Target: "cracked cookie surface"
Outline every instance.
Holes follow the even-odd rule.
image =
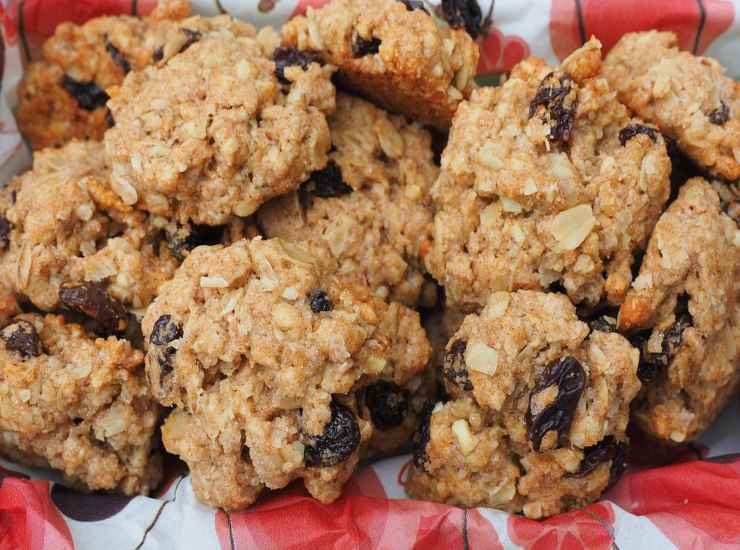
[[[502,87],[479,89],[458,109],[442,160],[441,174],[431,191],[436,210],[432,250],[426,257],[428,270],[445,287],[448,306],[473,312],[482,306],[491,292],[501,290],[563,288],[574,302],[595,305],[604,298],[619,305],[631,281],[630,269],[636,252],[642,250],[669,194],[670,162],[660,132],[631,117],[601,74],[601,46],[594,38],[554,69],[534,57],[517,64]]]

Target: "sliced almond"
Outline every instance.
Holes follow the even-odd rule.
[[[494,375],[497,369],[498,355],[497,350],[481,342],[475,342],[467,348],[465,355],[465,362],[469,369],[488,375]]]
[[[318,262],[317,258],[309,253],[303,248],[291,242],[280,239],[276,239],[287,256],[292,260],[299,263],[314,265]]]
[[[135,204],[138,200],[138,194],[135,188],[126,179],[119,177],[115,177],[111,179],[111,187],[116,194],[120,197],[124,204],[131,205]]]
[[[523,210],[521,205],[515,201],[507,197],[501,196],[500,199],[502,207],[505,212],[514,213],[519,213]]]
[[[297,299],[299,295],[297,289],[294,287],[287,287],[283,290],[282,294],[282,297],[287,300],[291,301],[295,301]]]
[[[202,276],[200,279],[200,286],[203,288],[228,288],[229,285],[227,280],[225,278],[218,276]]]
[[[300,316],[294,307],[288,304],[282,302],[275,305],[272,310],[273,318],[278,328],[285,330],[289,330],[294,328],[300,324]]]
[[[505,479],[498,483],[494,488],[489,491],[489,499],[492,505],[502,505],[511,501],[515,497],[516,490],[514,481],[510,479]]]
[[[367,359],[366,373],[376,375],[383,371],[387,365],[387,361],[385,359],[372,356]]]
[[[508,292],[494,292],[489,298],[486,306],[482,313],[483,316],[490,319],[501,317],[506,311],[509,305],[511,296]]]
[[[458,419],[452,425],[452,431],[455,435],[460,446],[462,452],[466,455],[470,454],[477,446],[480,440],[470,431],[470,427],[467,421],[463,419]]]
[[[593,214],[591,206],[587,204],[582,204],[562,212],[556,216],[550,223],[549,229],[557,241],[559,251],[570,251],[576,249],[588,236],[595,225],[596,220]]]

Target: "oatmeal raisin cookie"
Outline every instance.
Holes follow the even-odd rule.
[[[56,311],[62,304],[79,310],[82,298],[92,300],[111,314],[116,311],[119,318],[109,318],[107,322],[118,323],[122,321],[124,305],[132,309],[142,309],[151,302],[160,284],[171,277],[179,263],[170,249],[163,241],[164,230],[171,225],[167,220],[154,218],[123,203],[111,189],[101,142],[73,142],[60,149],[46,149],[35,154],[33,169],[15,179],[11,184],[11,200],[2,216],[8,227],[4,253],[0,250],[0,272],[14,294],[28,300],[36,307],[45,311]]]
[[[180,20],[188,15],[190,10],[189,2],[175,0],[162,2],[149,17],[111,16],[95,18],[80,26],[67,21],[58,25],[53,36],[44,43],[42,60],[30,64],[18,91],[19,104],[16,116],[21,131],[35,149],[62,145],[74,138],[100,140],[112,121],[105,105],[108,98],[106,88],[120,83],[129,71],[138,70],[155,61],[157,48],[178,38]],[[247,25],[252,35],[253,29]]]
[[[258,210],[258,218],[265,235],[303,243],[313,254],[331,257],[338,261],[343,275],[365,277],[377,296],[398,301],[413,307],[421,300],[424,285],[434,284],[424,277],[423,258],[431,246],[433,215],[429,190],[439,171],[434,164],[430,133],[415,123],[406,123],[402,117],[391,116],[361,99],[339,93],[336,112],[329,118],[332,146],[327,167],[314,173],[298,192],[276,198]]]
[[[454,399],[436,405],[415,439],[414,465],[405,487],[413,497],[466,506],[490,506],[540,519],[596,500],[623,472],[630,403],[641,387],[637,375],[638,353],[623,336],[614,333],[593,331],[576,317],[575,309],[566,296],[529,291],[495,292],[479,315],[469,315],[447,345],[444,363],[446,382]]]
[[[295,17],[283,27],[283,41],[286,46],[316,53],[324,60],[338,67],[338,79],[341,84],[390,110],[443,130],[448,128],[458,105],[473,89],[479,54],[477,45],[464,30],[451,28],[434,20],[420,2],[389,0],[334,0],[319,10],[309,7],[306,16]]]
[[[89,337],[81,326],[66,322],[63,317],[52,315],[20,314],[0,331],[0,453],[12,459],[38,466],[49,466],[60,471],[76,487],[87,490],[119,491],[128,495],[147,494],[156,487],[161,477],[161,455],[158,449],[156,431],[160,414],[158,405],[152,398],[145,379],[142,352],[132,348],[128,342],[111,337],[106,339]]]
[[[740,179],[740,85],[727,76],[718,62],[710,58],[695,56],[688,52],[678,50],[676,35],[671,32],[648,31],[625,34],[607,56],[604,66],[604,74],[623,102],[639,116],[658,127],[663,133],[676,139],[678,145],[690,158],[709,171],[730,181]]]
[[[279,239],[238,241],[230,246],[199,247],[193,250],[147,311],[142,326],[147,343],[147,375],[156,397],[166,406],[176,406],[163,427],[164,448],[180,456],[189,465],[196,493],[205,503],[231,509],[250,505],[263,488],[279,488],[300,477],[311,494],[325,503],[334,500],[355,469],[361,451],[373,437],[372,407],[388,395],[367,396],[382,380],[392,388],[404,388],[424,370],[431,352],[416,312],[373,296],[367,286],[345,284],[307,250]],[[402,412],[391,395],[398,417],[375,417],[374,422],[392,429]],[[364,403],[371,408],[369,416],[359,411],[358,392],[364,389]]]
[[[639,375],[645,389],[636,404],[634,416],[641,428],[651,435],[668,441],[683,442],[695,437],[713,421],[740,384],[740,311],[738,307],[740,264],[740,232],[737,223],[721,212],[719,196],[705,180],[693,178],[683,186],[677,199],[660,218],[651,237],[641,268],[619,312],[619,329],[628,333],[641,352]]]
[[[458,110],[442,160],[441,174],[431,191],[437,208],[432,250],[426,257],[428,269],[445,287],[448,305],[471,312],[484,305],[491,292],[505,290],[562,288],[574,302],[595,305],[604,298],[619,305],[631,281],[630,270],[635,254],[644,246],[669,194],[670,162],[659,130],[631,117],[601,74],[601,44],[593,39],[554,69],[534,57],[517,64],[502,87],[478,89]]]
[[[264,55],[259,43],[254,39],[220,31],[210,33],[159,68],[151,66],[137,73],[130,73],[108,103],[117,124],[105,134],[106,157],[112,168],[112,187],[124,203],[179,221],[215,225],[226,223],[232,215],[246,217],[271,197],[294,190],[314,171],[325,167],[330,141],[325,115],[334,109],[335,91],[330,79],[333,68],[313,63],[276,67],[276,63]]]

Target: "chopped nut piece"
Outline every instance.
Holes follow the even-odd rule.
[[[455,421],[452,425],[452,430],[456,437],[462,451],[466,455],[470,454],[476,447],[479,441],[477,437],[470,431],[470,427],[467,421],[463,419]]]
[[[465,363],[470,369],[488,375],[493,375],[496,371],[498,363],[498,351],[491,347],[480,342],[476,342],[468,346],[465,356]]]

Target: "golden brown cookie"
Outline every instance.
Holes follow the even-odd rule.
[[[434,163],[430,134],[416,123],[408,123],[401,117],[393,116],[361,99],[339,93],[336,112],[329,117],[332,146],[327,167],[314,173],[299,191],[276,198],[258,211],[258,220],[266,236],[303,243],[312,253],[336,260],[341,266],[341,275],[366,279],[377,296],[401,302],[412,307],[424,299],[424,287],[434,284],[424,276],[423,257],[430,249],[433,218],[429,190],[439,171]]]
[[[112,169],[111,185],[124,203],[177,221],[215,225],[227,223],[234,214],[245,218],[271,197],[296,189],[311,172],[325,167],[330,141],[325,115],[334,110],[335,91],[330,79],[332,68],[313,63],[301,66],[278,67],[265,56],[259,41],[248,37],[237,37],[223,29],[209,33],[161,66],[130,74],[108,103],[117,124],[105,134],[106,157]]]
[[[607,56],[604,67],[604,74],[623,102],[639,116],[659,128],[661,132],[676,139],[678,146],[687,156],[712,173],[731,181],[740,179],[740,85],[727,76],[723,67],[714,59],[695,56],[688,52],[678,50],[676,36],[671,32],[648,31],[625,34]]]
[[[325,61],[338,67],[338,81],[354,92],[364,96],[391,111],[443,130],[448,128],[458,105],[473,89],[479,54],[477,46],[465,31],[437,23],[420,2],[405,2],[394,0],[334,0],[320,9],[308,8],[306,15],[294,18],[283,27],[283,41],[286,46],[316,53]]]
[[[416,312],[373,296],[367,286],[345,284],[308,251],[279,239],[238,241],[231,245],[195,248],[147,311],[142,326],[148,346],[146,361],[148,379],[159,402],[175,408],[162,429],[165,449],[180,456],[189,465],[196,493],[203,502],[229,509],[250,505],[264,487],[275,489],[301,478],[309,492],[324,503],[334,501],[357,465],[361,450],[371,441],[375,425],[393,434],[409,418],[395,398],[424,370],[431,352]],[[390,398],[397,410],[373,419],[374,405]],[[386,382],[394,395],[383,394],[377,383]]]
[[[604,299],[619,305],[630,283],[633,258],[644,246],[669,194],[670,163],[664,141],[657,129],[631,117],[601,74],[601,44],[593,39],[554,69],[534,57],[517,64],[502,87],[479,89],[458,109],[443,157],[440,176],[432,189],[436,210],[432,250],[426,257],[428,271],[445,287],[447,302],[453,308],[473,311],[484,305],[488,296],[496,290],[562,288],[574,302],[593,306]]]
[[[117,491],[128,495],[147,494],[156,487],[161,477],[161,455],[157,448],[156,432],[160,411],[145,381],[142,352],[133,349],[128,342],[112,337],[106,339],[90,337],[79,325],[68,323],[60,316],[23,314],[15,317],[0,332],[0,453],[11,459],[37,466],[48,466],[58,470],[75,486],[85,490]]]
[[[719,196],[705,180],[693,178],[683,186],[677,199],[660,218],[651,237],[641,268],[619,312],[619,329],[632,334],[632,340],[641,349],[640,376],[645,388],[635,407],[635,417],[640,427],[655,437],[679,443],[694,438],[714,420],[740,383],[740,314],[738,310],[738,275],[740,271],[740,233],[737,223],[721,212]]]
[[[33,169],[18,177],[10,184],[12,199],[5,207],[3,218],[8,227],[5,252],[0,254],[0,270],[11,291],[44,311],[57,311],[62,305],[97,318],[113,332],[121,331],[127,309],[143,309],[152,301],[160,284],[172,276],[178,264],[177,258],[170,248],[164,245],[166,231],[171,225],[167,220],[149,216],[124,204],[111,189],[101,142],[72,142],[60,149],[46,149],[35,154]]]
[[[178,0],[162,1],[150,17],[114,16],[94,18],[82,25],[66,22],[57,26],[54,35],[44,43],[42,60],[30,64],[18,91],[19,104],[16,116],[21,132],[35,149],[53,146],[60,146],[73,139],[85,139],[100,140],[107,129],[113,122],[105,105],[108,98],[106,89],[121,82],[128,72],[141,69],[157,60],[156,52],[166,44],[187,35],[179,29],[179,20],[187,16],[190,10],[189,2]]]
[[[535,518],[547,517],[596,500],[624,471],[629,404],[641,388],[637,375],[639,354],[622,335],[590,330],[576,315],[575,309],[566,296],[529,291],[495,292],[479,315],[468,315],[447,345],[443,369],[451,401],[437,404],[415,439],[414,465],[405,486],[412,497],[465,506],[489,506]]]

